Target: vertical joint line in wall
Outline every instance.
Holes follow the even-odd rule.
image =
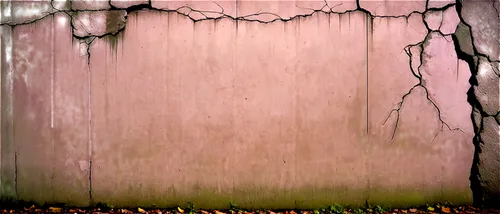
[[[88,75],[88,122],[89,120],[88,129],[88,148],[89,168],[89,205],[91,206],[93,205],[92,190],[92,140],[91,136],[92,130],[92,124],[91,117],[92,119],[91,98],[91,75],[90,54],[90,46],[93,42],[86,43],[87,45],[87,51],[88,57],[87,55]]]
[[[369,131],[369,60],[368,56],[369,52],[369,36],[370,24],[371,18],[369,14],[367,15],[366,26],[366,105],[366,132],[368,135]]]
[[[235,0],[235,17],[236,25],[236,29],[238,29],[238,0]]]

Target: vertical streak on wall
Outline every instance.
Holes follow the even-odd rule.
[[[1,81],[2,85],[1,92],[1,147],[0,189],[0,195],[2,199],[10,199],[17,198],[16,185],[16,170],[15,151],[13,143],[13,107],[12,109],[13,101],[12,93],[13,89],[13,71],[11,62],[13,49],[12,44],[12,27],[8,26],[2,26],[1,45],[2,46],[1,53]],[[1,21],[4,22],[9,21],[11,14],[11,2],[3,1],[2,0],[0,9],[2,9],[0,17]]]
[[[365,22],[366,30],[366,83],[366,132],[367,136],[366,140],[368,141],[367,143],[369,143],[369,109],[370,108],[369,103],[369,53],[369,49],[371,42],[369,38],[369,35],[371,27],[371,16],[367,14],[366,15],[366,24]],[[370,177],[371,176],[366,176],[366,182],[367,182],[365,198],[365,203],[368,203],[368,199],[370,198],[369,194],[371,188]],[[369,171],[370,169],[369,158],[366,158],[365,161],[365,170]],[[369,155],[369,151],[370,146],[366,146],[365,149],[365,155],[367,156]],[[370,173],[372,172],[367,172],[368,175],[372,174]]]
[[[235,33],[233,47],[233,56],[232,73],[233,71],[232,88],[233,92],[232,99],[232,117],[233,121],[232,132],[232,143],[235,145],[236,143],[236,133],[234,121],[236,120],[236,110],[235,97],[236,93],[235,84],[237,64],[237,59],[236,55],[238,36],[238,19],[235,20],[236,24]],[[235,192],[235,183],[236,177],[234,173],[232,173],[231,185],[232,185],[231,189],[233,196]],[[232,161],[232,169],[236,169],[235,160],[234,158]],[[234,1],[236,2],[235,9],[236,19],[237,17],[237,0]],[[233,154],[236,154],[236,150],[237,146],[233,146]]]

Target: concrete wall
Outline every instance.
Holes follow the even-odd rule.
[[[499,140],[498,61],[498,2],[407,1],[120,1],[1,1],[1,131],[1,197],[6,198],[85,206],[103,202],[117,206],[183,206],[192,201],[200,208],[227,208],[230,202],[249,208],[311,208],[339,203],[355,205],[374,204],[400,206],[449,201],[456,203],[471,203],[473,196],[470,185],[471,167],[475,202],[486,197],[497,202],[500,160]]]

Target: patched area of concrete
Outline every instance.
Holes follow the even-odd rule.
[[[108,34],[114,35],[125,27],[126,15],[126,11],[122,10],[115,11],[91,11],[79,12],[72,16],[72,25],[74,28],[73,32],[75,36],[79,37],[96,36],[102,36]]]
[[[71,1],[69,0],[52,0],[51,3],[53,8],[56,10],[64,11],[71,10]]]
[[[474,56],[474,46],[472,42],[472,39],[470,27],[465,24],[461,22],[457,25],[456,31],[454,35],[458,43],[456,45],[459,50],[470,56]]]
[[[49,14],[54,11],[49,0],[43,0],[39,1],[2,1],[2,11],[0,12],[5,14],[2,19],[2,23],[9,23],[13,24],[22,23],[29,23],[40,18],[41,17]]]

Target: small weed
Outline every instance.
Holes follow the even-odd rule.
[[[189,214],[191,214],[195,213],[195,206],[194,202],[188,202],[187,211]]]
[[[361,209],[359,208],[354,211],[354,212],[358,214],[364,213],[365,212]]]
[[[382,207],[378,205],[375,207],[374,206],[374,211],[378,213],[383,213],[387,211]]]
[[[336,204],[333,206],[329,206],[328,210],[329,208],[329,212],[330,211],[334,213],[339,214],[344,213],[345,208],[343,206]]]
[[[230,210],[238,212],[239,210],[237,206],[234,202],[230,201]]]

